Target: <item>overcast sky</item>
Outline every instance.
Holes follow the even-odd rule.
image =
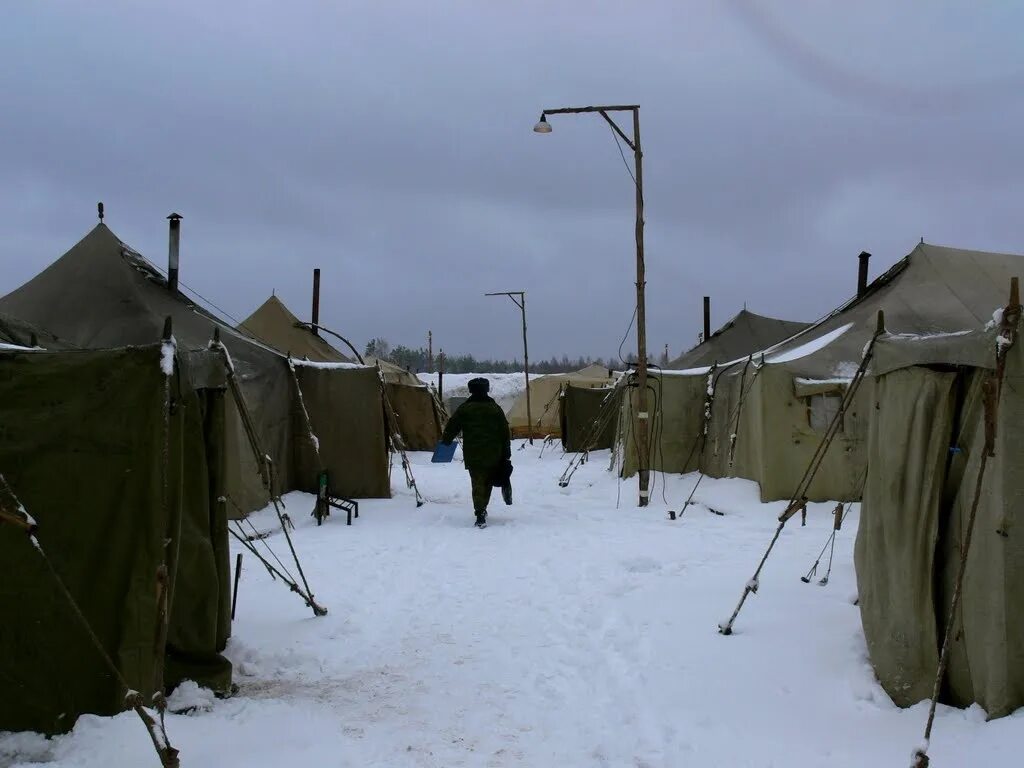
[[[63,253],[95,224],[95,202],[102,199],[113,231],[161,267],[166,263],[166,214],[183,213],[181,279],[237,318],[244,318],[274,290],[301,317],[308,319],[312,267],[323,268],[321,321],[361,344],[375,336],[418,347],[432,328],[436,348],[509,358],[521,352],[518,309],[484,291],[526,290],[532,357],[614,354],[634,311],[634,190],[608,126],[596,115],[553,117],[550,136],[531,133],[541,107],[640,103],[645,166],[649,350],[677,354],[696,342],[701,323],[701,296],[711,294],[715,327],[742,308],[788,319],[814,320],[854,292],[859,251],[872,251],[872,278],[912,249],[918,240],[977,249],[1024,252],[1024,47],[1024,3],[701,0],[661,2],[386,2],[228,0],[5,2],[0,32],[0,295],[14,289]]]

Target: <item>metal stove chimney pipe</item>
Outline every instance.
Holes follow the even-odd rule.
[[[857,289],[857,298],[862,298],[866,293],[868,282],[868,265],[871,254],[863,250],[859,255],[859,267]]]
[[[706,295],[703,299],[703,341],[707,342],[711,335],[710,304],[710,297]]]
[[[179,276],[179,256],[180,234],[180,221],[183,217],[179,214],[173,213],[166,218],[169,220],[169,245],[168,268],[168,289],[173,293],[178,292]]]
[[[312,309],[312,317],[311,330],[314,335],[318,335],[319,317],[320,285],[320,268],[315,268],[313,272],[313,286]]]

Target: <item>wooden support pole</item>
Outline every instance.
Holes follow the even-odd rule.
[[[231,609],[231,619],[234,621],[236,614],[238,590],[243,557],[243,553],[238,553],[236,559],[235,571]]]

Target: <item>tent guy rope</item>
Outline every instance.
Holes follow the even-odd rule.
[[[734,623],[748,596],[757,592],[760,574],[786,523],[799,511],[806,511],[807,500],[806,495],[815,476],[839,428],[845,413],[850,406],[866,373],[868,365],[873,356],[874,347],[879,337],[885,334],[884,313],[878,310],[876,331],[865,348],[860,364],[835,414],[810,461],[788,505],[778,518],[779,522],[771,541],[752,577],[746,584],[736,607],[730,617],[719,625],[719,633],[727,636],[732,634]]]

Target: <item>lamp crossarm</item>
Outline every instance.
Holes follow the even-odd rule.
[[[607,112],[634,112],[639,109],[639,105],[618,105],[614,106],[593,106],[573,108],[544,109],[542,115],[567,114],[598,113],[635,153],[637,150],[635,138],[631,139],[615,122]]]
[[[511,292],[503,292],[485,293],[485,296],[508,296],[516,306],[522,310],[523,308],[522,298],[524,293],[523,291],[513,291]],[[519,299],[516,298],[517,295]]]

